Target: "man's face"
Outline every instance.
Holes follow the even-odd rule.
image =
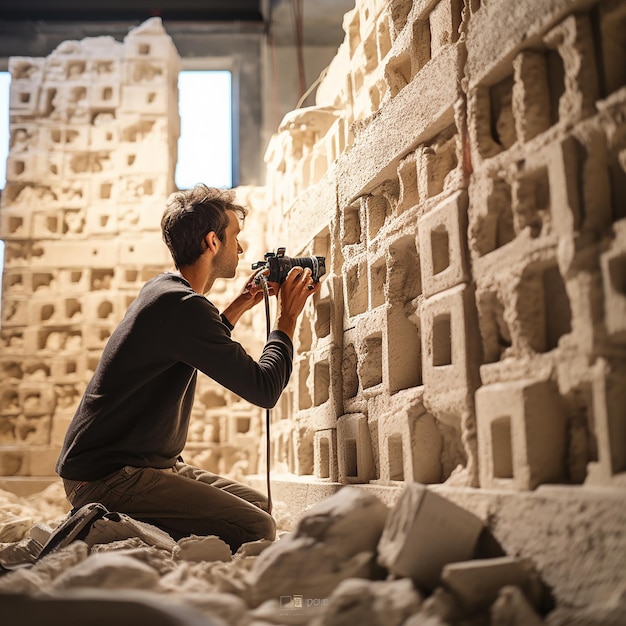
[[[237,214],[233,211],[228,211],[229,223],[226,229],[224,239],[219,248],[214,260],[214,266],[217,271],[217,276],[224,278],[232,278],[235,276],[238,263],[238,257],[243,251],[238,241],[238,236],[240,232],[240,223]]]

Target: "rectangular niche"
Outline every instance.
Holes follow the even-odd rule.
[[[389,247],[388,272],[388,288],[389,300],[404,303],[410,302],[419,296],[422,292],[420,259],[417,248],[416,236],[412,234],[400,238],[392,243]]]
[[[365,339],[362,346],[363,358],[359,370],[359,374],[363,389],[372,388],[382,383],[382,338],[381,334],[375,334]]]
[[[450,247],[448,231],[446,230],[445,225],[441,224],[434,228],[431,232],[431,243],[432,263],[433,275],[438,274],[448,268],[450,264]]]
[[[471,236],[475,244],[476,250],[481,257],[505,245],[514,239],[516,235],[514,227],[512,204],[511,186],[505,179],[497,178],[489,181],[489,189],[487,193],[486,208],[486,213],[476,217],[471,229]]]
[[[496,479],[513,479],[513,452],[512,443],[511,420],[510,416],[497,417],[491,421],[491,444],[492,448],[491,453],[493,461],[493,477]]]
[[[412,153],[401,161],[397,171],[400,189],[398,204],[398,213],[405,211],[419,204],[419,195],[417,175],[417,169],[416,154]]]
[[[513,75],[511,74],[494,85],[489,90],[489,102],[491,117],[491,123],[490,127],[491,133],[491,139],[503,150],[507,150],[515,144],[517,139],[516,134],[515,122],[512,103],[512,97],[514,82]]]
[[[84,211],[80,209],[74,210],[67,210],[63,212],[63,216],[62,231],[63,235],[82,235],[85,228],[85,215]]]
[[[330,475],[330,443],[328,437],[323,437],[325,438],[320,438],[319,447],[319,453],[320,457],[319,466],[320,466],[319,475],[320,478],[328,478]]]
[[[551,198],[550,197],[550,181],[547,167],[542,167],[528,173],[520,173],[514,187],[514,209],[520,229],[529,228],[531,236],[535,238],[545,233],[549,227]]]
[[[33,238],[38,239],[56,238],[60,237],[62,233],[63,223],[62,212],[58,211],[53,212],[34,212],[33,217],[32,229],[33,231]]]
[[[607,329],[610,334],[623,333],[626,329],[626,253],[620,250],[620,240],[615,240],[613,244],[615,249],[604,253],[601,258],[604,289],[605,316]]]
[[[545,336],[545,347],[548,351],[557,347],[560,337],[571,332],[571,322],[572,314],[569,299],[564,281],[556,264],[544,270],[542,277],[544,301],[546,329]]]
[[[431,31],[428,19],[418,19],[413,24],[413,30],[411,42],[415,66],[414,71],[416,75],[431,59]]]
[[[314,405],[319,406],[328,401],[330,390],[330,373],[329,364],[327,360],[326,360],[315,363],[314,369]]]
[[[374,240],[382,228],[388,215],[391,213],[391,206],[388,198],[382,195],[373,195],[366,198],[366,217],[368,233],[368,241]]]
[[[391,37],[387,15],[383,14],[376,25],[377,33],[377,41],[378,57],[379,63],[385,58],[391,49],[392,45]]]
[[[550,105],[549,111],[550,117],[550,124],[554,125],[558,123],[560,118],[559,111],[561,98],[565,92],[565,72],[563,60],[561,56],[557,50],[548,49],[545,56],[547,69]]]
[[[435,4],[429,15],[429,22],[431,34],[431,55],[434,57],[443,47],[457,42],[459,35],[459,28],[461,23],[462,9],[463,3],[459,0],[448,0],[444,2],[441,1]]]
[[[89,290],[88,281],[90,278],[88,270],[62,270],[60,276],[61,288],[65,293],[66,291],[73,292],[85,292]]]
[[[364,258],[358,262],[353,264],[346,269],[344,274],[345,288],[346,306],[349,316],[354,316],[363,313],[367,310],[368,302],[368,293],[367,264]]]
[[[456,131],[456,127],[452,125],[444,131],[433,141],[429,144],[425,146],[422,152],[422,165],[426,175],[426,187],[427,197],[432,197],[441,193],[445,189],[446,179],[451,172],[458,167],[457,144],[458,135]]]
[[[394,393],[401,390],[416,387],[422,385],[422,347],[420,321],[417,315],[412,315],[409,320],[405,306],[393,306],[387,311],[386,327],[387,343],[385,347],[389,392]]]
[[[53,273],[47,272],[35,272],[32,276],[32,286],[33,294],[39,290],[44,291],[49,291],[53,285],[54,277]]]
[[[354,245],[362,242],[360,202],[357,203],[346,208],[342,213],[342,229],[341,233],[342,245]]]
[[[110,289],[113,285],[114,275],[115,273],[113,269],[93,269],[91,273],[91,290],[94,291],[106,289]]]
[[[407,86],[412,79],[412,67],[411,58],[408,53],[405,52],[393,57],[387,62],[385,69],[385,79],[392,99],[404,88]]]
[[[326,429],[328,430],[316,431],[314,437],[314,473],[317,478],[324,479],[337,480],[337,444],[336,429]]]
[[[356,397],[358,392],[359,386],[357,367],[357,356],[354,344],[350,343],[344,346],[342,365],[343,397],[345,401]]]
[[[571,332],[571,320],[572,316],[570,304],[565,285],[557,264],[538,263],[529,265],[522,274],[522,278],[518,288],[518,319],[520,323],[522,338],[535,352],[542,353],[550,351],[557,347],[560,337]]]
[[[29,235],[25,226],[25,217],[21,215],[9,214],[7,212],[6,216],[2,214],[2,233],[5,238],[16,237],[25,237]]]
[[[501,299],[495,291],[488,291],[481,294],[477,297],[477,301],[479,320],[479,325],[483,349],[483,363],[492,363],[501,360],[507,349],[512,346],[511,333],[505,320],[504,313],[505,309]]]
[[[404,481],[405,477],[404,470],[404,459],[402,435],[398,433],[389,436],[387,440],[389,468],[389,479],[392,481]]]
[[[351,483],[365,483],[374,477],[374,464],[371,435],[366,415],[361,414],[347,414],[339,417],[337,421],[338,482]]]
[[[548,59],[542,51],[524,50],[519,53],[513,62],[514,72],[513,105],[517,138],[520,143],[526,143],[549,128],[552,122],[551,117],[551,110],[550,87],[548,83]]]
[[[312,404],[311,395],[308,386],[308,380],[310,372],[310,367],[308,359],[306,357],[300,360],[298,370],[298,406],[299,410],[305,410],[311,408]]]
[[[5,272],[3,276],[3,283],[4,287],[7,291],[11,290],[13,294],[20,292],[24,292],[26,288],[26,284],[27,278],[25,273],[21,272]]]
[[[248,416],[244,416],[242,417],[235,417],[235,423],[236,433],[245,434],[249,433],[251,424],[251,418]]]
[[[345,451],[345,465],[346,477],[351,478],[358,478],[357,449],[357,442],[355,438],[349,438],[344,441]]]
[[[82,316],[82,306],[81,301],[77,298],[68,298],[64,300],[64,314],[67,321],[72,321],[80,320]]]
[[[433,321],[433,345],[432,349],[433,359],[433,367],[452,365],[452,347],[451,324],[451,318],[450,314],[440,314],[435,317]]]
[[[315,308],[315,334],[318,339],[324,338],[330,335],[331,331],[331,308],[332,306],[330,297],[325,297],[327,298],[320,299]]]
[[[20,405],[18,392],[14,389],[4,389],[0,391],[0,412],[4,415],[20,413]]]
[[[313,238],[313,249],[312,254],[318,256],[322,256],[326,258],[327,268],[327,272],[329,273],[330,258],[331,250],[330,233],[328,228],[326,228]]]
[[[373,309],[385,304],[386,299],[385,287],[387,272],[386,262],[384,256],[370,265],[370,275],[369,288],[370,308]]]
[[[600,33],[598,40],[602,48],[601,52],[604,80],[604,93],[605,97],[618,90],[626,84],[626,39],[623,35],[626,31],[626,14],[621,3],[617,2],[597,5],[600,15]]]

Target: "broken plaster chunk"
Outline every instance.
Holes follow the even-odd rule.
[[[311,626],[341,626],[345,624],[383,624],[387,626],[400,626],[408,618],[419,610],[422,599],[421,595],[415,588],[411,580],[406,578],[402,579],[385,581],[373,581],[356,578],[351,578],[341,582],[323,605],[323,613],[311,622]]]
[[[79,564],[67,570],[55,580],[54,585],[55,589],[66,589],[90,587],[112,589],[148,589],[156,587],[159,581],[159,574],[155,569],[132,557],[120,554],[103,552],[91,555]]]
[[[255,541],[247,542],[241,545],[237,551],[236,554],[237,557],[244,557],[257,556],[261,554],[264,550],[274,543],[274,542],[267,539],[261,539]]]
[[[526,559],[505,556],[496,558],[474,560],[457,563],[451,563],[444,566],[441,578],[443,583],[461,602],[466,610],[472,610],[485,608],[495,602],[501,589],[505,586],[515,586],[523,590],[536,605],[541,600],[536,584],[537,576],[530,562]]]
[[[449,591],[441,587],[437,587],[430,596],[426,598],[421,607],[419,614],[430,619],[438,619],[445,623],[456,623],[463,615],[463,610],[457,598]]]
[[[91,547],[97,544],[105,544],[137,537],[147,545],[171,552],[175,549],[176,543],[169,534],[157,527],[146,522],[142,522],[124,514],[118,513],[109,513],[106,517],[96,520],[92,525],[84,540]]]
[[[232,558],[232,554],[229,546],[222,540],[218,537],[213,535],[202,537],[194,535],[180,539],[176,548],[174,548],[174,557],[186,561],[224,561],[229,562]]]
[[[247,576],[252,602],[257,606],[267,600],[278,599],[282,596],[300,596],[304,599],[311,598],[326,598],[341,581],[353,577],[371,577],[373,570],[376,550],[388,513],[387,507],[373,495],[358,488],[348,486],[315,505],[304,513],[293,533],[284,537],[261,554]]]
[[[34,563],[32,567],[12,571],[0,578],[0,592],[36,594],[49,587],[53,579],[59,576],[87,558],[89,548],[83,541],[75,541],[67,546],[49,554]]]
[[[33,523],[33,519],[30,517],[18,517],[10,513],[5,513],[2,520],[0,520],[0,542],[5,543],[11,543],[19,541],[26,537]]]
[[[540,626],[545,623],[542,618],[537,614],[527,599],[522,590],[514,586],[505,586],[500,591],[498,598],[491,608],[491,619],[490,624],[493,626]]]
[[[243,599],[233,594],[211,591],[203,593],[187,593],[177,596],[175,600],[202,613],[203,615],[215,620],[219,625],[244,624],[247,607]]]
[[[118,541],[108,544],[99,544],[94,546],[91,550],[91,554],[102,552],[112,552],[132,557],[148,565],[164,576],[176,568],[177,564],[172,558],[172,553],[152,546],[149,546],[139,538],[134,538]]]
[[[390,513],[378,546],[378,563],[396,576],[412,578],[417,584],[426,589],[434,589],[438,584],[442,568],[448,563],[470,559],[473,555],[477,539],[483,527],[483,522],[476,516],[418,483],[409,483],[405,488]]]

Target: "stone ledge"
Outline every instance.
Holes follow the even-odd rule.
[[[42,491],[50,485],[61,480],[56,476],[44,476],[40,477],[34,476],[17,476],[13,477],[0,477],[0,489],[7,491],[21,497],[27,497],[38,493]]]

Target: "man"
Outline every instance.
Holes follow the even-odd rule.
[[[234,203],[232,193],[197,185],[194,189],[170,195],[161,223],[162,233],[178,271],[161,274],[146,283],[109,340],[70,425],[56,469],[64,481],[66,493],[75,510],[92,501],[165,530],[175,539],[190,535],[218,535],[235,551],[243,542],[275,537],[275,521],[267,512],[267,499],[263,494],[228,479],[185,464],[180,457],[186,441],[198,369],[248,402],[267,408],[274,407],[291,374],[293,351],[292,340],[297,319],[309,297],[319,291],[319,283],[314,283],[309,269],[292,268],[282,285],[270,284],[270,292],[278,298],[277,321],[257,362],[231,337],[231,331],[241,316],[264,298],[261,287],[251,278],[233,302],[221,314],[205,296],[217,278],[234,278],[242,249],[237,238],[247,210]]]

